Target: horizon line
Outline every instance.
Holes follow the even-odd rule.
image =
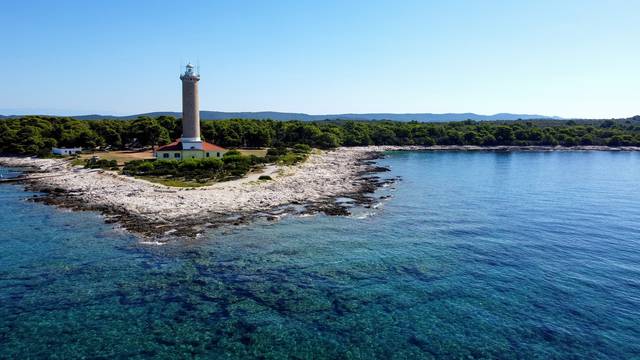
[[[559,120],[579,120],[620,119],[626,119],[634,117],[639,115],[601,117],[584,117],[574,116],[566,117],[554,115],[545,115],[537,113],[523,113],[499,112],[490,114],[471,112],[374,112],[354,112],[332,113],[310,113],[294,111],[260,110],[262,111],[232,111],[210,110],[201,110],[198,112],[233,113],[246,113],[251,114],[266,113],[289,114],[297,114],[311,116],[339,116],[343,115],[347,116],[368,115],[397,115],[401,116],[420,115],[470,115],[491,117],[494,116],[503,115],[536,117]],[[97,112],[79,112],[75,114],[67,114],[55,111],[47,112],[26,112],[19,111],[13,112],[1,112],[0,116],[5,117],[34,116],[80,117],[85,116],[125,117],[158,113],[180,113],[182,111],[164,110],[158,111],[151,111],[119,115]]]

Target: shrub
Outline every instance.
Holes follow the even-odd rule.
[[[249,160],[252,165],[256,165],[265,163],[266,158],[260,157],[257,156],[252,154],[252,155],[247,156],[249,157]]]
[[[280,163],[286,165],[293,165],[297,163],[306,159],[307,155],[305,154],[298,154],[290,152],[285,155],[280,157],[278,161]]]
[[[272,178],[268,175],[262,175],[257,179],[263,181],[272,180]]]
[[[157,160],[154,164],[154,174],[159,175],[174,175],[178,173],[179,162],[175,160]]]
[[[266,163],[270,162],[274,162],[287,165],[292,165],[305,160],[308,156],[311,151],[311,146],[304,144],[296,144],[291,151],[284,147],[272,148],[268,149],[267,154],[261,161]]]
[[[201,160],[193,159],[187,159],[180,162],[179,163],[179,170],[185,172],[191,172],[196,170],[200,168],[201,162]]]
[[[233,149],[235,150],[230,150],[226,152],[223,156],[224,157],[230,156],[234,156],[241,155],[240,151]]]
[[[187,159],[182,161],[170,160],[136,160],[126,163],[122,173],[128,175],[147,175],[160,176],[172,178],[179,178],[190,179],[202,182],[230,175],[233,176],[242,176],[251,169],[253,159],[247,156],[232,153],[231,155],[223,157],[223,159],[214,158],[194,159]]]
[[[201,160],[201,164],[200,164],[202,169],[212,171],[218,171],[222,169],[223,167],[223,161],[217,158],[206,158]]]
[[[144,174],[152,172],[154,169],[154,164],[150,162],[144,162],[137,166],[137,171]]]
[[[92,169],[117,169],[117,161],[115,160],[97,159],[89,159],[85,161],[85,168]]]
[[[284,147],[276,147],[274,148],[269,148],[267,151],[266,155],[267,157],[271,156],[271,157],[275,156],[275,157],[284,155],[288,152],[286,148]]]
[[[223,157],[223,163],[224,161],[223,169],[228,172],[233,176],[241,176],[247,173],[251,167],[251,161],[249,157],[240,155],[232,155]]]
[[[305,144],[297,144],[293,146],[293,151],[297,153],[310,153],[312,149],[311,148],[309,145]]]

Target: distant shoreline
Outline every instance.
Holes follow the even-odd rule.
[[[543,120],[554,120],[563,121],[570,120],[555,116],[532,114],[498,113],[494,114],[460,113],[352,113],[330,114],[312,114],[297,112],[260,111],[250,112],[241,111],[237,112],[231,112],[200,110],[200,119],[205,120],[246,119],[268,119],[280,121],[314,121],[337,120],[372,121],[394,121],[407,122],[411,121],[432,122],[442,122],[471,120],[476,121],[520,121]],[[80,115],[50,115],[44,114],[0,115],[0,119],[5,118],[13,118],[29,116],[57,116],[68,117],[80,120],[133,120],[143,116],[153,117],[164,116],[172,116],[178,118],[182,116],[182,112],[172,111],[157,111],[153,112],[125,115],[86,114]]]
[[[398,146],[385,145],[381,146],[357,147],[360,148],[366,148],[372,151],[467,151],[471,152],[476,151],[501,152],[542,152],[565,151],[563,152],[577,151],[581,152],[588,151],[597,151],[618,152],[625,151],[629,152],[640,151],[640,146],[628,146],[616,147],[589,145],[567,147],[563,146],[485,146],[463,145],[445,145],[423,146],[416,146],[412,145]]]

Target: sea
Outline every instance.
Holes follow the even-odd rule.
[[[352,206],[350,216],[286,216],[281,219],[216,229],[196,238],[159,245],[144,242],[92,212],[72,212],[28,200],[41,194],[26,192],[20,184],[0,184],[0,358],[81,358],[321,359],[640,359],[640,152],[390,152],[377,162],[392,169],[381,176],[398,180],[376,191],[373,207]],[[14,169],[0,169],[5,178],[17,174]]]

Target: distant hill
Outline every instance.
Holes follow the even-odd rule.
[[[200,114],[202,120],[217,120],[233,118],[239,118],[285,120],[318,121],[323,120],[334,120],[338,119],[349,120],[387,120],[404,121],[433,122],[464,121],[468,119],[477,121],[510,120],[555,119],[562,119],[559,117],[538,115],[502,113],[491,115],[481,115],[473,113],[446,113],[442,114],[424,113],[408,113],[404,114],[384,113],[342,114],[313,115],[302,113],[268,112],[235,112],[201,111]],[[181,112],[153,112],[149,113],[139,114],[125,116],[99,115],[98,114],[75,116],[71,117],[81,120],[114,119],[119,119],[123,120],[134,119],[140,116],[148,116],[155,117],[164,115],[168,116],[181,117]],[[0,118],[5,117],[16,117],[14,116],[0,116]]]

